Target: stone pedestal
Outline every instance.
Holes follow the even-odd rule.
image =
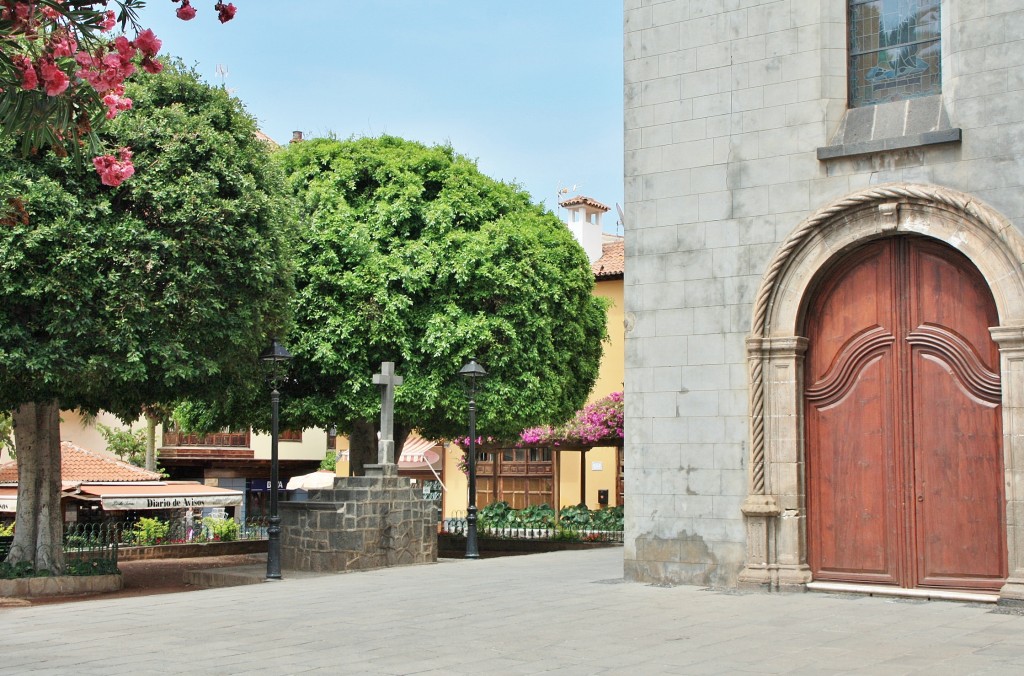
[[[310,490],[308,502],[280,503],[282,565],[284,569],[324,572],[366,569],[437,562],[437,517],[435,504],[419,496],[408,478],[386,476],[338,477],[332,489]]]

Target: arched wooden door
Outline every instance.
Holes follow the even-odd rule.
[[[805,400],[809,563],[816,580],[976,590],[998,590],[1007,576],[1003,476],[999,355],[987,329],[998,324],[995,305],[985,281],[971,262],[950,247],[921,238],[899,237],[874,242],[851,253],[829,272],[806,306]]]

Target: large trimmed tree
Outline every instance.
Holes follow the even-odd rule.
[[[292,425],[336,425],[351,436],[353,469],[358,474],[364,461],[374,462],[381,396],[371,377],[384,361],[393,361],[405,383],[397,389],[395,411],[397,450],[411,428],[433,439],[465,436],[467,403],[457,371],[474,356],[491,374],[478,400],[480,434],[513,439],[526,426],[569,418],[585,401],[597,376],[605,330],[605,304],[592,295],[594,279],[586,255],[560,220],[533,203],[522,189],[484,176],[471,161],[446,146],[431,147],[389,136],[343,141],[322,138],[292,145],[277,156],[302,207],[294,307],[295,328],[288,345],[294,353],[293,380],[285,389],[286,416]]]
[[[30,561],[37,570],[62,571],[61,541],[59,415],[60,409],[106,410],[132,421],[148,405],[190,397],[209,399],[249,395],[245,388],[261,383],[257,356],[268,334],[282,329],[292,287],[288,229],[294,226],[290,199],[282,193],[282,178],[256,134],[255,121],[224,90],[201,83],[194,73],[172,65],[157,75],[142,74],[128,88],[136,110],[113,121],[106,130],[108,144],[133,146],[136,164],[146,169],[116,189],[102,186],[96,175],[50,153],[23,160],[8,141],[0,142],[0,377],[0,408],[12,410],[19,465],[19,503],[10,562]]]

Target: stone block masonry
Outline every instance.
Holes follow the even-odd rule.
[[[414,490],[409,479],[396,477],[345,477],[336,479],[333,489],[311,491],[307,502],[280,503],[281,523],[282,568],[318,572],[337,572],[437,562],[437,517],[435,504],[421,498]]]

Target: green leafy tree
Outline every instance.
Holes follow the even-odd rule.
[[[0,450],[6,449],[10,458],[16,458],[16,453],[13,436],[13,421],[9,412],[0,412]]]
[[[127,421],[136,419],[145,405],[189,396],[213,399],[261,385],[257,356],[268,334],[283,328],[291,289],[290,254],[286,247],[293,218],[290,200],[281,190],[282,178],[256,134],[255,120],[222,89],[201,83],[194,73],[172,64],[159,74],[140,74],[128,88],[138,114],[115,119],[107,128],[110,143],[130,145],[146,171],[118,188],[103,187],[93,172],[81,172],[71,160],[47,154],[21,159],[9,140],[0,140],[0,408],[12,411],[19,458],[19,505],[10,562],[28,561],[38,570],[61,571],[63,559],[61,542],[59,413],[60,409],[107,410]]]
[[[593,275],[585,253],[558,218],[533,203],[521,188],[485,177],[473,162],[445,146],[428,147],[391,136],[350,140],[317,139],[295,144],[277,155],[292,191],[300,201],[302,230],[298,245],[294,330],[287,343],[295,356],[283,401],[291,426],[311,426],[333,421],[350,436],[353,469],[376,454],[375,426],[380,413],[380,392],[370,379],[384,361],[393,361],[405,382],[397,389],[395,407],[397,449],[413,427],[429,438],[451,438],[466,434],[467,400],[457,371],[474,356],[491,374],[478,398],[478,429],[482,435],[513,439],[524,426],[568,418],[585,400],[597,375],[605,331],[605,304],[592,296]]]
[[[117,455],[119,459],[139,467],[144,467],[146,458],[146,436],[143,430],[133,431],[129,429],[119,429],[98,423],[97,428],[107,444],[107,450]]]

